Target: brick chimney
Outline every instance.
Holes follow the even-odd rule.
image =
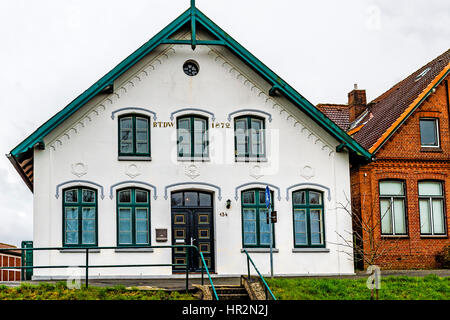
[[[349,121],[352,122],[362,113],[363,113],[367,106],[366,95],[366,90],[359,90],[356,83],[355,83],[354,88],[351,92],[348,93],[349,118]]]

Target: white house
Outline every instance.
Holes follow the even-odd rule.
[[[85,255],[77,246],[92,246],[88,262],[93,265],[128,264],[186,264],[184,249],[147,248],[160,245],[194,244],[203,252],[211,274],[218,276],[241,275],[247,272],[245,248],[263,274],[269,272],[270,230],[265,218],[264,189],[269,186],[278,220],[273,226],[273,266],[276,275],[350,274],[354,272],[349,253],[352,249],[344,246],[340,236],[352,231],[350,216],[345,211],[335,209],[350,196],[349,157],[369,158],[369,154],[303,97],[193,6],[175,20],[49,120],[11,151],[8,157],[34,194],[34,247],[64,247],[68,249],[34,252],[34,265],[84,265]],[[178,265],[161,267],[99,268],[90,270],[90,276],[101,278],[174,276],[183,271]],[[68,276],[66,268],[34,269],[34,279],[63,278]],[[199,271],[199,256],[191,253],[189,271]],[[119,247],[115,249],[94,249],[97,247]]]

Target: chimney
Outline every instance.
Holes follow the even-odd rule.
[[[362,90],[358,89],[357,84],[354,84],[354,89],[350,92],[348,94],[349,117],[349,121],[352,122],[362,113],[363,113],[367,106],[366,95],[366,90]]]

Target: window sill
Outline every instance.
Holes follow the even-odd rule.
[[[268,162],[268,159],[266,157],[260,158],[254,157],[250,157],[246,158],[242,157],[243,158],[235,158],[235,162],[264,162]]]
[[[409,235],[381,235],[381,238],[389,239],[402,238],[409,238]]]
[[[425,238],[425,239],[429,238],[427,239],[431,238],[431,239],[435,238],[437,239],[448,238],[448,235],[420,235],[420,238]]]
[[[186,157],[180,158],[181,157],[177,158],[177,161],[182,162],[209,162],[210,160],[210,158],[208,157]]]
[[[145,252],[154,252],[154,249],[152,248],[121,248],[119,249],[115,249],[115,252],[122,253],[128,253]]]
[[[330,252],[330,249],[326,248],[293,248],[292,251],[294,253],[326,253]]]
[[[118,156],[118,161],[151,161],[152,159],[152,157],[150,156]]]
[[[58,251],[61,253],[86,253],[86,249],[70,248],[66,248],[68,249],[62,249]],[[102,251],[99,249],[91,248],[93,249],[89,249],[89,253],[99,253]]]
[[[439,147],[429,147],[421,146],[420,152],[424,152],[437,153],[441,153],[444,151]]]
[[[241,249],[241,253],[244,253],[244,250],[245,250],[249,253],[270,253],[270,248],[247,248],[243,249]],[[272,252],[274,253],[278,253],[279,251],[279,249],[273,248]]]

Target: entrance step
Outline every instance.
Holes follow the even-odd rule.
[[[219,285],[220,286],[215,286],[215,289],[218,296],[219,300],[250,300],[250,298],[244,286]],[[210,288],[212,295],[212,289]]]

